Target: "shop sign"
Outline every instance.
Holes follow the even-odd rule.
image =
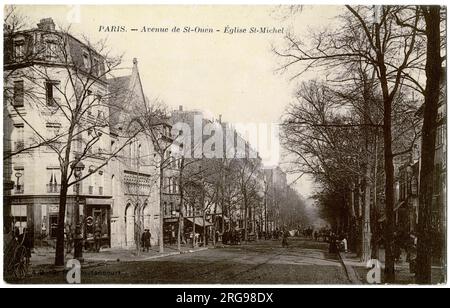
[[[58,213],[59,211],[59,205],[50,205],[48,206],[49,212],[50,213]]]

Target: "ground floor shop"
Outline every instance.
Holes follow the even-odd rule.
[[[27,232],[31,233],[34,240],[34,246],[55,246],[58,225],[59,221],[59,196],[15,196],[5,200],[4,212],[5,232],[9,232],[13,231],[23,233],[26,227]],[[93,240],[93,236],[96,228],[101,231],[102,246],[111,247],[110,217],[111,205],[111,198],[88,198],[80,196],[79,198],[68,196],[66,205],[65,224],[66,235],[70,235],[75,231],[75,227],[77,220],[75,215],[77,204],[79,208],[79,221],[82,226],[83,236],[88,243]]]

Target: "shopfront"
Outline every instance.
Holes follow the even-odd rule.
[[[84,235],[86,242],[86,247],[88,248],[93,245],[95,230],[101,230],[101,247],[111,247],[111,199],[106,199],[86,198],[86,204],[82,213],[80,209],[80,214],[83,218],[84,222]]]
[[[178,226],[179,218],[177,217],[172,217],[170,218],[164,218],[164,243],[173,245],[177,243],[178,235]]]
[[[195,217],[195,219],[192,217],[189,217],[185,218],[185,233],[186,239],[190,239],[191,244],[194,236],[196,237],[196,242],[200,245],[202,245],[204,241],[204,229],[206,228],[205,232],[207,236],[209,236],[210,228],[212,225],[211,223],[205,220],[201,217]],[[195,233],[194,230],[194,226],[195,228]]]

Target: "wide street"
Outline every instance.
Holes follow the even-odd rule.
[[[329,254],[327,250],[327,244],[315,242],[307,239],[290,238],[290,248],[282,248],[280,241],[271,240],[254,242],[249,244],[216,248],[195,252],[144,261],[128,262],[111,262],[100,266],[82,269],[81,282],[85,284],[106,283],[126,284],[130,283],[153,284],[344,284],[349,283],[344,269],[339,260],[337,255]],[[37,275],[28,278],[20,283],[66,283],[65,274],[60,272]]]

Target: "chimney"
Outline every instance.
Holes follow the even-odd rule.
[[[137,66],[138,62],[137,58],[133,58],[133,65],[136,66]]]
[[[45,19],[41,19],[39,23],[37,25],[38,29],[46,31],[55,31],[55,26],[54,22],[52,18],[43,18]]]
[[[183,105],[179,105],[179,111],[183,111]]]
[[[222,123],[222,114],[219,114],[219,123]]]

